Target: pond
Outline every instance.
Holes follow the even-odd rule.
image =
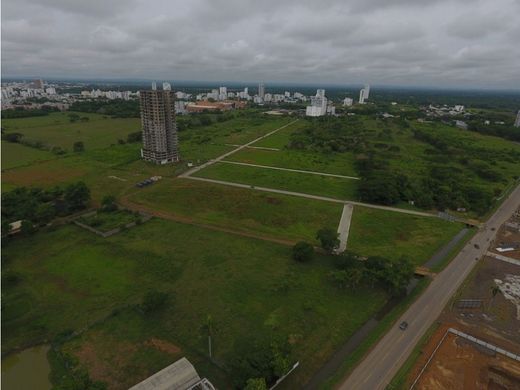
[[[1,386],[2,390],[16,390],[20,389],[35,390],[51,390],[51,384],[48,377],[50,372],[50,366],[46,356],[50,346],[45,345],[30,348],[15,354],[10,355],[2,359],[1,378]]]

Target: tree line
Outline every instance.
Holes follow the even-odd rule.
[[[2,222],[2,236],[6,237],[10,230],[9,224],[16,221],[22,220],[22,233],[32,233],[36,228],[46,225],[58,216],[66,216],[78,211],[86,208],[90,200],[90,190],[84,182],[81,181],[62,187],[57,186],[50,189],[20,187],[10,191],[3,193],[1,198],[2,202],[1,210]]]

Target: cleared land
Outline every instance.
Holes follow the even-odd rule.
[[[245,149],[229,157],[228,160],[232,161],[278,167],[305,170],[349,176],[357,176],[357,172],[354,168],[354,156],[352,153],[336,154],[326,154],[285,149],[277,151],[254,149]],[[276,134],[267,138],[276,137]]]
[[[380,256],[392,258],[409,257],[417,265],[421,265],[425,262],[441,247],[463,228],[462,224],[446,221],[436,218],[428,218],[382,210],[371,209],[355,205],[353,213],[350,232],[347,247],[348,249],[366,256]]]
[[[110,118],[97,114],[76,113],[82,117],[90,118],[84,122],[82,121],[70,122],[69,116],[70,112],[61,112],[59,113],[52,113],[47,116],[26,118],[8,119],[2,121],[2,125],[8,133],[15,132],[23,134],[25,139],[33,141],[38,141],[51,147],[58,146],[66,150],[72,151],[73,142],[80,141],[84,142],[86,150],[90,149],[106,147],[117,143],[119,139],[126,140],[128,134],[140,130],[140,121],[136,118]]]
[[[8,265],[4,269],[18,274],[21,280],[6,291],[3,298],[3,352],[48,339],[68,329],[78,329],[110,314],[114,308],[120,308],[119,313],[96,326],[82,336],[65,344],[64,350],[73,352],[89,370],[95,379],[107,379],[103,374],[118,366],[117,372],[111,372],[111,388],[125,388],[170,363],[175,355],[173,345],[192,355],[205,355],[208,349],[203,325],[210,314],[213,319],[213,350],[216,361],[227,366],[244,343],[252,338],[266,340],[275,334],[290,338],[295,357],[303,363],[293,379],[300,383],[319,367],[335,348],[381,307],[387,298],[381,290],[361,287],[353,291],[337,291],[326,277],[333,267],[326,256],[307,264],[296,263],[291,259],[289,247],[248,239],[177,223],[156,219],[115,236],[103,239],[72,225],[38,233],[30,238],[13,242],[3,252]],[[146,316],[126,305],[139,302],[146,291],[151,289],[168,292],[170,299],[165,311]],[[199,370],[213,379],[220,377],[215,367],[208,363]],[[159,339],[164,348],[150,347],[151,339]],[[94,353],[104,359],[92,359]]]
[[[150,187],[136,191],[128,197],[129,201],[136,204],[163,211],[195,221],[252,232],[262,233],[291,240],[299,240],[304,239],[314,242],[317,230],[324,226],[337,227],[341,214],[341,205],[286,196],[262,193],[238,188],[234,188],[186,179],[176,179],[174,180],[165,180]]]
[[[1,158],[2,170],[10,169],[21,166],[29,165],[36,162],[56,158],[56,156],[49,152],[29,147],[20,144],[3,141],[1,143]]]
[[[326,196],[342,200],[356,200],[356,195],[357,181],[353,180],[327,176],[313,175],[303,173],[286,171],[275,170],[250,166],[244,166],[222,163],[218,163],[197,172],[194,176],[238,183],[279,189],[315,195]]]

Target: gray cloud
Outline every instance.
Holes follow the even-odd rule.
[[[520,56],[520,28],[516,20],[520,12],[520,2],[513,0],[346,0],[265,0],[261,1],[233,0],[88,0],[4,0],[2,6],[2,76],[188,79],[223,81],[249,81],[253,80],[328,83],[353,83],[520,88],[520,73],[518,67]]]

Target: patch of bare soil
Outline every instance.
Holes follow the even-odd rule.
[[[417,382],[415,389],[428,390],[454,389],[475,390],[483,389],[520,390],[520,362],[500,354],[491,351],[450,333],[445,338]],[[433,352],[445,332],[444,326],[432,338],[426,349]],[[414,374],[409,381],[413,381],[416,377],[432,353],[425,353],[416,366]]]

